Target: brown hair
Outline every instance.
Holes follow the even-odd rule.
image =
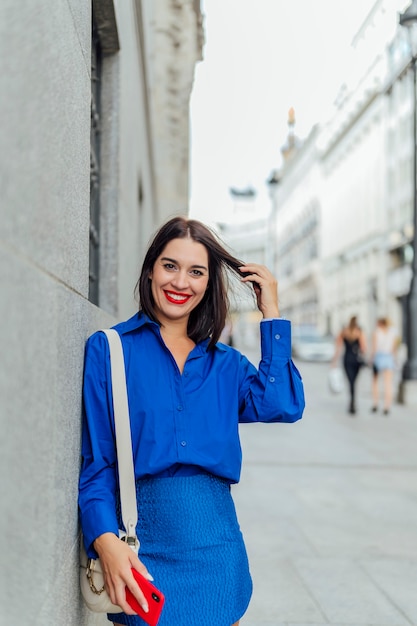
[[[231,273],[240,277],[243,275],[238,268],[245,264],[230,254],[214,232],[199,221],[180,217],[173,217],[158,230],[150,244],[146,253],[136,288],[139,294],[139,301],[140,309],[152,320],[159,323],[155,311],[150,281],[149,277],[156,261],[168,243],[174,239],[180,239],[189,237],[196,242],[201,243],[207,250],[209,262],[209,280],[207,290],[203,299],[191,313],[188,322],[188,336],[196,343],[210,337],[209,348],[213,348],[218,340],[225,325],[229,307],[227,274]]]
[[[352,316],[350,319],[348,326],[349,330],[352,331],[356,329],[358,329],[359,331],[360,328],[357,321],[357,316]]]

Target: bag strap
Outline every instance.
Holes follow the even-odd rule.
[[[136,491],[131,434],[126,378],[123,350],[119,333],[113,329],[106,329],[101,331],[107,336],[110,351],[111,373],[116,441],[117,458],[118,466],[121,509],[122,519],[127,535],[126,541],[130,545],[139,543],[136,535],[137,511]]]

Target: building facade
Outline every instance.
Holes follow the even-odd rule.
[[[168,216],[188,211],[188,106],[195,65],[202,55],[203,33],[199,2],[192,0],[57,0],[18,3],[4,0],[0,8],[0,110],[2,129],[0,176],[2,227],[0,236],[1,326],[2,354],[0,373],[1,405],[1,496],[2,506],[1,549],[4,566],[0,575],[0,594],[4,624],[75,625],[108,624],[106,617],[92,614],[83,605],[79,592],[77,488],[80,460],[82,367],[85,340],[94,330],[112,325],[136,311],[134,289],[145,245],[154,229]]]
[[[358,314],[365,328],[370,332],[378,316],[389,316],[402,335],[404,324],[404,300],[409,288],[410,272],[407,250],[412,234],[412,126],[413,96],[408,66],[410,62],[411,52],[406,35],[398,25],[398,14],[408,4],[397,0],[378,0],[355,36],[353,43],[354,72],[349,87],[337,103],[335,114],[324,130],[322,159],[326,182],[324,202],[327,217],[322,221],[327,231],[322,234],[326,244],[323,261],[331,296],[324,301],[325,314],[329,316],[336,330],[352,314]],[[342,237],[336,237],[337,228],[344,232]],[[336,203],[340,203],[341,210],[335,211]]]
[[[218,224],[218,229],[222,237],[230,248],[233,254],[244,262],[252,262],[271,266],[271,260],[270,255],[273,249],[268,243],[270,242],[271,226],[266,215],[262,216],[262,210],[256,192],[250,188],[246,190],[230,189],[233,202],[233,212],[227,221]],[[231,283],[231,318],[227,323],[222,341],[231,343],[243,352],[257,352],[259,348],[259,324],[261,315],[256,306],[256,302],[253,291],[236,283]]]
[[[410,242],[412,238],[412,157],[413,153],[412,124],[415,96],[413,92],[411,61],[413,45],[398,25],[398,15],[409,3],[398,0],[377,0],[353,40],[350,72],[336,99],[333,114],[308,139],[293,150],[271,185],[272,208],[275,219],[276,257],[283,311],[288,304],[288,314],[295,322],[315,325],[319,331],[336,334],[352,315],[357,315],[369,336],[379,315],[389,316],[401,334],[404,327],[404,303],[410,282]],[[316,255],[314,259],[296,253],[303,248]],[[303,229],[313,234],[314,240],[302,235]],[[306,206],[315,217],[307,217]]]
[[[363,99],[356,93],[340,105],[336,115],[323,134],[322,149],[320,157],[323,176],[321,238],[322,243],[321,256],[322,277],[324,286],[320,308],[330,332],[336,334],[352,315],[357,315],[362,325],[369,331],[373,328],[377,313],[387,308],[386,288],[386,258],[384,243],[387,226],[386,222],[385,149],[383,102],[375,85],[375,91],[366,91]]]
[[[319,322],[319,307],[321,284],[319,268],[321,205],[321,171],[317,148],[318,128],[315,126],[305,142],[288,151],[288,144],[282,150],[284,161],[282,169],[269,180],[272,210],[270,219],[274,236],[272,244],[275,252],[273,267],[279,279],[280,310],[283,316],[290,318],[295,326],[317,326]],[[288,143],[295,143],[292,139],[292,132],[290,128]]]

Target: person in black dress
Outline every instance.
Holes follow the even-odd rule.
[[[349,385],[350,400],[348,410],[351,415],[356,414],[356,409],[355,386],[358,374],[361,367],[364,363],[364,356],[366,352],[366,341],[365,336],[357,321],[357,316],[352,316],[348,325],[342,329],[336,340],[336,346],[335,355],[333,361],[335,365],[344,349],[343,360],[343,366]]]

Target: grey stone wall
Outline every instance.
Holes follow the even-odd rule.
[[[0,488],[2,507],[0,535],[2,562],[0,588],[0,624],[97,624],[106,620],[87,613],[79,599],[78,556],[77,484],[80,459],[80,391],[85,338],[99,326],[111,324],[112,318],[88,302],[90,71],[91,7],[83,0],[23,2],[4,0],[0,9],[1,39],[0,46],[1,80],[0,117],[2,124],[0,163],[0,185],[2,224],[0,237],[1,343],[0,395],[1,399]]]
[[[114,24],[105,23],[104,33],[119,34],[120,52],[110,45],[103,59],[101,142],[101,197],[100,309],[88,301],[89,247],[91,54],[91,2],[87,0],[1,0],[0,7],[0,316],[0,499],[2,510],[0,518],[0,623],[9,625],[58,626],[88,626],[108,623],[106,617],[94,615],[85,608],[79,594],[79,540],[77,494],[80,459],[82,370],[85,339],[96,329],[109,326],[136,311],[133,291],[144,249],[150,235],[164,217],[158,209],[144,50],[140,0],[100,0],[100,10],[112,9]],[[191,67],[195,58],[183,61]]]
[[[204,36],[199,2],[192,0],[168,0],[164,2],[156,2],[152,0],[141,0],[143,21],[146,26],[144,40],[147,58],[151,60],[147,68],[151,107],[150,116],[154,142],[155,175],[159,210],[162,218],[178,214],[186,214],[188,210],[189,166],[189,100],[193,84],[195,64],[202,59],[202,51]]]
[[[106,623],[105,619],[87,613],[79,599],[78,557],[77,483],[80,459],[80,392],[85,338],[99,326],[110,324],[114,319],[88,302],[90,72],[91,6],[83,0],[28,0],[16,3],[12,0],[2,0],[0,12],[0,118],[2,127],[0,157],[1,230],[0,234],[1,344],[0,393],[1,440],[0,445],[0,498],[2,509],[0,533],[1,570],[0,575],[0,622],[6,624],[73,625]]]

